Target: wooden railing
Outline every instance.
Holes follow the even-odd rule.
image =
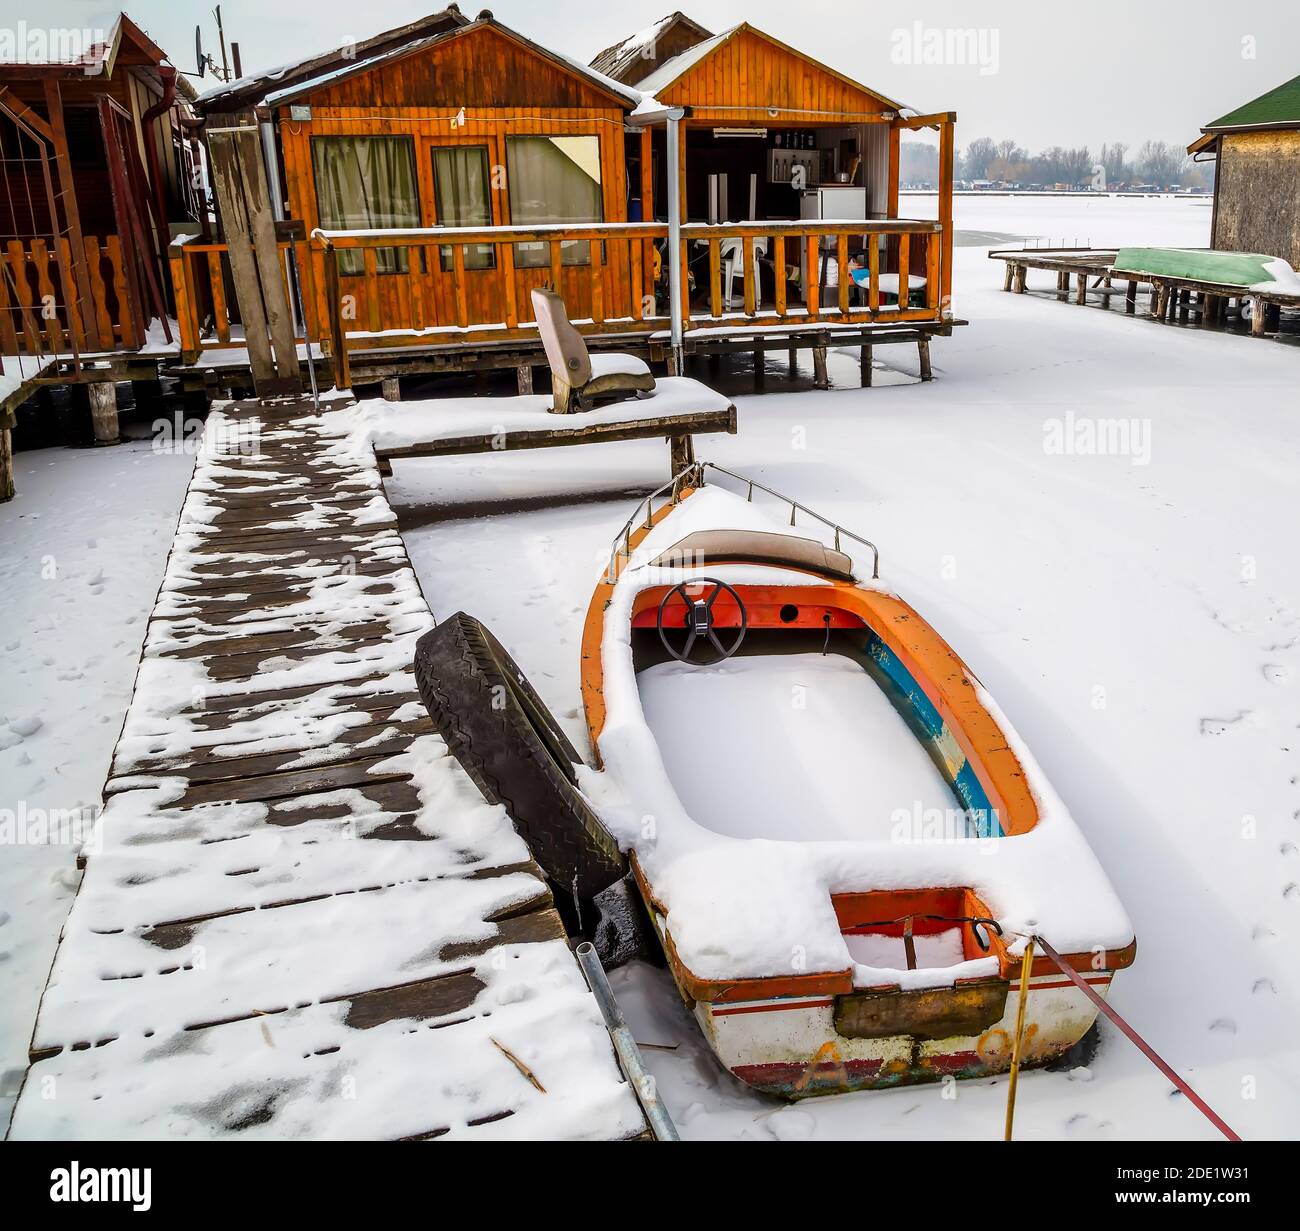
[[[60,274],[60,261],[51,239],[12,239],[0,247],[0,354],[67,355],[74,343],[79,353],[137,348],[145,342],[135,329],[129,309],[120,243],[116,234],[105,237],[83,236],[89,297],[77,291],[67,295]],[[63,266],[76,285],[69,239],[59,239]]]
[[[243,338],[231,276],[227,244],[178,238],[169,249],[171,277],[174,289],[180,350],[185,361],[193,361],[203,350],[242,344]],[[316,299],[312,285],[313,268],[308,245],[285,240],[278,245],[282,258],[292,246],[297,248],[298,266],[305,284],[302,290],[307,327],[295,329],[296,340],[303,341],[307,335],[318,341],[320,336],[315,312]],[[287,261],[281,259],[281,268],[290,304],[295,302]]]
[[[536,339],[530,291],[544,285],[558,289],[575,324],[583,333],[657,332],[669,328],[667,282],[653,278],[657,255],[666,247],[668,227],[660,223],[603,223],[533,227],[455,228],[351,232],[319,232],[295,244],[305,322],[299,333],[335,352]],[[942,225],[936,222],[892,219],[848,222],[814,221],[682,225],[680,266],[687,328],[887,323],[941,319]],[[186,354],[240,342],[240,330],[232,325],[232,290],[224,244],[179,242],[170,251],[182,350]],[[828,304],[824,304],[817,271],[830,257],[842,274]],[[863,250],[867,253],[868,285],[860,291],[847,274],[850,254]],[[735,252],[737,294],[731,310],[726,309],[726,251]],[[755,251],[765,240],[763,295],[755,278]],[[881,287],[883,274],[899,275],[898,292]]]

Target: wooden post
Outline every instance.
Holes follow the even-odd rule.
[[[873,347],[869,345],[862,345],[860,356],[860,367],[862,387],[871,387],[873,383]]]
[[[1087,282],[1088,276],[1086,272],[1081,272],[1077,276],[1075,304],[1081,306],[1086,304]]]
[[[823,341],[819,338],[818,344],[812,348],[814,372],[814,387],[818,389],[829,389],[829,381],[827,367],[827,348]]]
[[[12,499],[15,494],[13,467],[12,436],[10,427],[0,428],[0,503],[6,502]]]
[[[955,124],[955,114],[950,114],[947,122],[941,125],[939,136],[939,186],[938,219],[942,227],[942,249],[940,311],[944,318],[951,316],[954,235],[953,230],[953,201],[955,158],[954,140]],[[907,307],[900,294],[900,310]]]
[[[1013,264],[1009,261],[1005,263],[1005,269],[1003,291],[1010,292],[1012,287],[1013,275]]]
[[[95,445],[113,445],[119,443],[120,437],[117,406],[116,387],[112,381],[101,381],[87,385],[94,436]]]
[[[693,446],[693,437],[689,434],[669,436],[670,456],[670,477],[675,477],[696,461]]]
[[[918,340],[918,353],[920,372],[921,381],[931,381],[933,378],[930,355],[930,335],[924,332]]]
[[[1204,329],[1210,329],[1214,324],[1217,316],[1219,301],[1219,297],[1202,294],[1203,308],[1200,327]]]
[[[1067,271],[1062,270],[1057,272],[1057,295],[1058,301],[1064,302],[1068,296],[1068,289],[1069,275]]]
[[[1249,301],[1251,308],[1251,330],[1252,336],[1261,337],[1265,335],[1266,329],[1266,310],[1264,302],[1257,297],[1250,297]]]
[[[1024,294],[1026,291],[1026,266],[1022,263],[1015,264],[1015,274],[1013,286],[1013,291],[1018,294]]]
[[[1134,315],[1136,311],[1137,281],[1130,278],[1127,283],[1127,287],[1125,295],[1125,312],[1130,315]]]
[[[521,364],[516,367],[517,391],[520,396],[532,395],[534,391],[533,375],[532,366],[528,364]]]
[[[1165,285],[1153,283],[1149,307],[1149,314],[1152,319],[1159,320],[1163,318],[1165,303],[1169,289]]]
[[[755,382],[756,386],[762,386],[765,382],[765,349],[764,342],[761,336],[755,336],[753,356]]]
[[[381,384],[382,396],[384,400],[392,402],[401,402],[400,380],[396,376],[383,378]]]

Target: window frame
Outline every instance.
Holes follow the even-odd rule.
[[[309,160],[312,172],[312,183],[318,223],[325,229],[321,213],[321,200],[315,155],[316,143],[326,141],[365,141],[378,140],[405,142],[409,154],[416,209],[415,228],[423,225],[423,210],[420,195],[419,165],[414,133],[368,133],[330,132],[311,134],[309,138]],[[394,256],[394,269],[376,269],[376,276],[407,276],[412,272],[409,260],[409,245],[395,244],[391,247],[375,248],[377,262],[380,253],[392,252]],[[341,277],[365,277],[363,249],[347,249],[340,254],[339,273]],[[362,268],[349,270],[343,266],[354,258],[362,263]]]
[[[499,211],[492,180],[494,138],[486,133],[482,138],[444,139],[425,142],[429,160],[429,179],[434,227],[445,226],[439,195],[436,153],[438,149],[480,149],[483,155],[484,182],[489,212],[489,227],[500,225],[497,220]],[[495,244],[472,245],[466,252],[466,258],[476,249],[486,249],[487,264],[471,266],[466,259],[465,273],[490,273],[498,268]],[[443,273],[454,272],[454,259],[450,245],[439,245],[438,264]]]
[[[599,225],[606,220],[605,181],[606,166],[600,131],[575,132],[512,132],[503,134],[503,153],[506,172],[505,201],[510,214],[511,225],[531,225],[518,223],[514,216],[513,177],[510,171],[510,147],[512,142],[519,140],[548,140],[584,137],[595,141],[601,178],[597,184],[600,218],[592,222],[559,223],[553,225]],[[590,240],[574,240],[561,242],[561,269],[589,267],[591,263]],[[514,263],[518,269],[537,269],[550,267],[549,251],[545,261],[535,264],[526,258],[521,250],[534,247],[543,241],[525,241],[514,245]],[[566,246],[579,252],[575,259],[570,259],[564,250]],[[602,263],[605,258],[604,243],[600,240]]]

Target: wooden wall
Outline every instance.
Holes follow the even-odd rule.
[[[1300,269],[1300,130],[1281,130],[1269,132],[1226,134],[1221,138],[1217,169],[1215,227],[1212,242],[1214,247],[1228,250],[1257,252],[1281,257]]]
[[[829,112],[837,116],[873,115],[893,109],[887,101],[842,78],[829,69],[754,30],[743,29],[700,60],[677,81],[656,93],[660,101],[669,105],[690,105],[711,122],[777,123],[768,114],[769,107],[782,110],[779,123],[796,125],[827,120]]]
[[[408,136],[413,140],[422,227],[438,226],[431,146],[457,144],[487,146],[494,225],[512,225],[507,177],[506,137],[527,135],[594,136],[600,141],[603,222],[626,221],[626,179],[623,126],[625,110],[615,97],[491,26],[476,26],[440,41],[421,52],[322,88],[300,101],[311,104],[311,121],[293,121],[288,105],[278,109],[277,117],[290,216],[304,220],[309,232],[320,225],[310,149],[312,136]],[[390,328],[411,322],[412,273],[343,277],[341,291],[356,298],[358,328]],[[505,278],[501,260],[493,270],[466,270],[470,323],[501,321]],[[431,265],[416,293],[433,306],[434,323],[451,324],[455,318],[451,276],[441,272],[434,249],[428,249]],[[575,319],[591,312],[589,270],[586,266],[564,266],[560,291]],[[609,244],[606,253],[611,304],[622,303],[631,278],[626,246]],[[527,291],[550,281],[550,268],[518,269],[516,281],[521,320],[533,319]],[[314,288],[320,309],[324,311],[324,278],[317,276]],[[462,106],[466,122],[452,126]]]

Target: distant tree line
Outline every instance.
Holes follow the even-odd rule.
[[[1013,141],[982,137],[973,140],[957,155],[955,178],[966,181],[986,181],[1042,187],[1086,188],[1100,182],[1096,167],[1104,168],[1104,185],[1111,189],[1142,184],[1166,189],[1172,186],[1207,188],[1213,185],[1213,164],[1194,164],[1181,147],[1148,139],[1130,157],[1130,147],[1124,143],[1103,144],[1095,155],[1088,146],[1071,147],[1053,146],[1033,155]],[[938,184],[938,152],[935,146],[919,141],[904,142],[900,155],[900,180],[905,184]]]

